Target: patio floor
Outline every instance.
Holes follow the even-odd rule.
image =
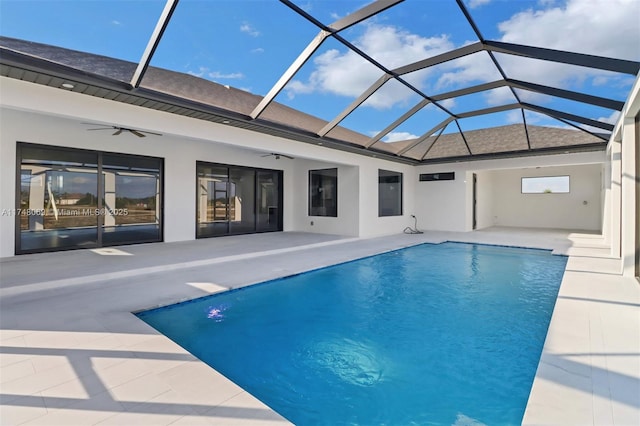
[[[110,424],[197,425],[284,424],[288,422],[256,399],[138,319],[130,312],[173,303],[424,242],[459,241],[553,249],[556,253],[570,255],[524,420],[528,424],[640,424],[640,286],[635,279],[618,276],[618,261],[608,258],[608,249],[599,235],[552,230],[492,228],[468,233],[436,232],[365,239],[292,232],[248,235],[174,243],[141,245],[19,256],[0,260],[0,424],[5,425],[75,425]]]

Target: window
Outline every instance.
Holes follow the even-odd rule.
[[[521,192],[524,194],[535,194],[558,193],[569,193],[569,176],[551,176],[549,177],[523,177],[521,180]]]
[[[318,216],[337,217],[337,168],[332,169],[314,170],[309,170],[309,216]]]
[[[419,176],[419,182],[438,181],[451,180],[455,180],[455,172],[447,172],[443,173],[439,173],[421,174]]]
[[[397,216],[402,215],[402,173],[383,170],[379,170],[379,186],[378,190],[379,194],[379,216]]]
[[[20,164],[20,172],[17,224],[16,253],[29,253],[64,249],[98,247],[121,244],[162,241],[162,178],[163,160],[158,158],[108,153],[19,143],[17,153]]]

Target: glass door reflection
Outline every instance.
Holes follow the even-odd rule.
[[[229,230],[229,222],[228,170],[226,167],[208,166],[198,164],[197,168],[198,180],[197,237],[204,237],[227,234]]]
[[[160,164],[157,159],[138,159],[134,162],[130,157],[113,155],[103,156],[102,176],[104,197],[102,205],[101,218],[103,244],[110,245],[134,241],[138,242],[153,241],[161,238],[161,223]]]
[[[255,170],[238,168],[229,168],[229,207],[230,233],[244,233],[255,232]]]
[[[259,232],[280,230],[282,226],[280,213],[281,209],[280,204],[280,185],[279,172],[275,171],[258,171],[256,174],[257,177],[256,182],[257,194],[256,198],[257,202],[257,219],[256,230]]]
[[[58,151],[53,153],[46,149],[26,148],[21,151],[19,225],[19,241],[20,251],[34,251],[80,247],[94,247],[98,244],[97,221],[96,211],[98,207],[97,180],[97,158],[96,154]]]
[[[162,159],[119,154],[114,154],[20,143],[17,150],[20,164],[19,202],[18,207],[16,253],[24,253],[74,248],[89,248],[116,244],[162,241],[161,206],[161,187]]]
[[[228,166],[197,162],[197,200],[196,217],[197,221],[196,236],[200,238],[206,237],[272,231],[278,231],[282,229],[281,187],[281,171],[256,169],[238,166]]]

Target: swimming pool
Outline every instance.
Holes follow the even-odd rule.
[[[548,251],[455,243],[421,245],[141,313],[139,317],[239,385],[295,424],[365,424],[407,425],[412,424],[517,424],[521,422],[567,258],[553,255]]]

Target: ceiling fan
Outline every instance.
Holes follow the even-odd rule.
[[[92,123],[81,123],[83,124],[97,126],[102,126],[99,127],[87,129],[88,131],[103,130],[114,130],[113,136],[117,136],[124,132],[128,132],[135,135],[139,137],[146,137],[146,134],[161,136],[163,134],[147,131],[145,131],[128,128],[117,126],[108,126]]]
[[[294,159],[294,157],[283,154],[277,153],[267,153],[269,154],[261,155],[261,157],[267,157],[272,156],[277,160],[281,158],[281,157],[289,159]]]

